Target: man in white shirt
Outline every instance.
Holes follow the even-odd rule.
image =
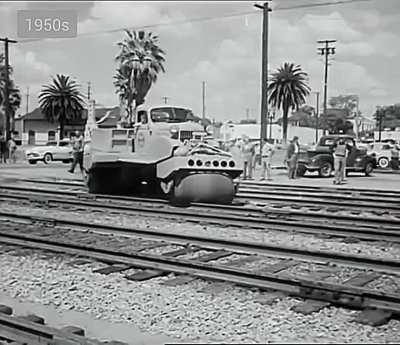
[[[265,180],[265,175],[267,175],[267,180],[272,180],[271,175],[271,163],[272,157],[275,151],[275,149],[274,145],[270,144],[268,141],[268,139],[264,139],[264,143],[263,143],[261,160],[262,170],[260,180]]]

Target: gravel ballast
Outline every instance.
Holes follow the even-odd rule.
[[[395,243],[364,241],[353,243],[348,243],[339,238],[320,238],[317,236],[306,234],[276,230],[262,229],[240,228],[232,226],[219,226],[215,225],[189,222],[168,220],[157,217],[146,217],[135,214],[130,215],[122,214],[109,213],[105,211],[97,212],[73,212],[66,210],[53,209],[36,207],[32,205],[29,207],[6,203],[0,203],[0,205],[10,212],[21,213],[25,213],[37,216],[41,216],[45,210],[47,216],[64,218],[65,219],[83,219],[88,222],[96,224],[105,224],[126,227],[136,227],[151,230],[208,237],[250,242],[264,243],[272,245],[286,246],[311,250],[317,250],[338,252],[342,254],[355,254],[383,259],[400,260],[400,245]]]
[[[214,283],[197,280],[183,286],[171,287],[159,284],[171,277],[162,277],[139,283],[126,280],[120,272],[106,276],[91,272],[102,264],[90,263],[82,265],[71,265],[72,257],[61,255],[56,255],[30,250],[18,251],[18,255],[12,250],[0,255],[0,290],[18,300],[56,306],[59,311],[71,309],[88,313],[95,317],[115,322],[130,323],[151,334],[162,334],[181,340],[205,342],[239,342],[260,343],[283,342],[319,342],[342,343],[360,342],[379,343],[398,343],[400,339],[400,322],[393,320],[386,325],[374,328],[357,324],[351,321],[358,312],[332,307],[324,309],[314,315],[304,316],[289,309],[302,301],[294,298],[284,298],[272,305],[265,305],[256,302],[260,292],[228,285],[217,293],[208,293],[206,289]]]

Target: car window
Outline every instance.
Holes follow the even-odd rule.
[[[46,146],[56,146],[57,144],[57,142],[55,141],[50,141],[46,143]]]
[[[387,145],[383,145],[382,148],[384,150],[390,150],[391,148],[391,146],[386,144]]]
[[[59,145],[60,147],[67,146],[71,143],[67,142],[63,141],[65,142],[60,142]]]
[[[326,139],[321,141],[320,144],[322,146],[330,146],[334,144],[335,140],[332,138],[326,138]]]

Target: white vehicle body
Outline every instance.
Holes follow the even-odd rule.
[[[375,143],[367,144],[368,150],[368,154],[374,154],[376,158],[377,163],[381,168],[385,168],[389,167],[389,165],[391,158],[392,154],[392,150],[400,150],[400,149],[399,145],[393,145],[389,143],[384,143],[378,142],[380,143]]]
[[[38,162],[38,161],[42,161],[47,164],[53,161],[57,161],[70,162],[72,159],[72,153],[73,151],[69,139],[65,139],[61,141],[49,141],[46,145],[33,147],[26,151],[26,157],[29,163],[34,164]]]

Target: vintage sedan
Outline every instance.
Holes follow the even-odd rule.
[[[381,168],[388,168],[390,164],[391,159],[393,155],[393,151],[400,151],[400,146],[396,144],[393,145],[393,144],[381,142],[375,142],[377,143],[372,143],[368,145],[368,149],[369,153],[374,154],[375,154],[378,166]]]
[[[350,172],[362,172],[367,176],[371,174],[376,165],[376,157],[372,154],[367,154],[367,148],[357,147],[355,140],[352,136],[344,135],[328,135],[321,137],[317,145],[312,149],[300,153],[298,161],[298,168],[297,175],[302,176],[308,171],[313,172],[317,171],[321,177],[330,177],[334,168],[333,145],[338,138],[343,138],[351,147],[351,151],[348,155],[346,165],[346,175]]]
[[[46,165],[53,161],[61,161],[65,163],[71,162],[73,158],[72,153],[73,151],[69,139],[65,139],[60,141],[51,141],[47,142],[45,146],[38,146],[30,148],[26,151],[26,158],[30,164],[35,164],[39,161],[43,161]]]

